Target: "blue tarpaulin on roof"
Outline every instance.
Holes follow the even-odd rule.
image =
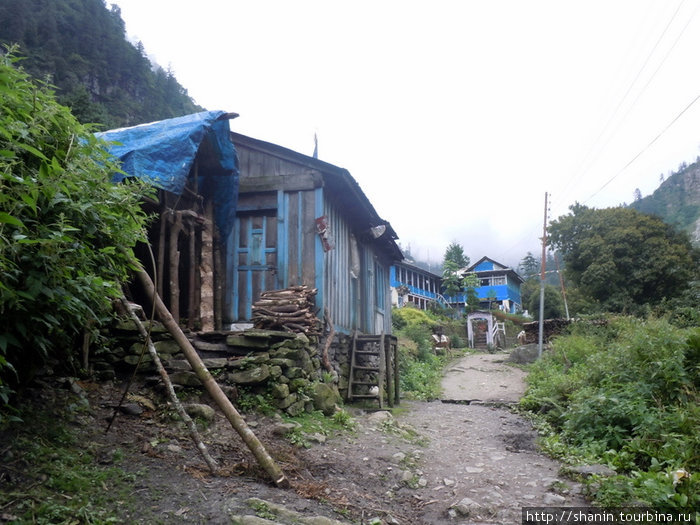
[[[158,187],[178,195],[184,191],[191,168],[200,150],[204,150],[207,154],[200,157],[200,181],[198,185],[205,197],[214,199],[217,224],[223,236],[228,235],[235,218],[239,172],[236,152],[230,138],[228,115],[225,111],[207,111],[181,117],[98,133],[97,137],[106,141],[109,152],[121,160],[121,168],[126,174],[115,174],[115,181],[119,182],[130,176],[141,178]]]

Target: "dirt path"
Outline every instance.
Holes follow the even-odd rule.
[[[104,434],[104,421],[112,414],[107,405],[121,395],[115,384],[85,384],[90,411],[72,423],[84,435],[78,440],[88,444],[98,457],[111,457],[119,450],[120,467],[136,475],[132,493],[113,514],[123,523],[183,523],[264,525],[294,524],[323,525],[354,524],[411,525],[434,524],[519,524],[522,506],[585,505],[578,485],[558,475],[559,465],[536,451],[536,435],[527,422],[507,408],[524,392],[523,371],[504,363],[505,354],[478,354],[457,359],[445,372],[444,401],[422,402],[402,401],[392,415],[385,411],[365,412],[350,408],[357,425],[356,432],[327,436],[309,436],[310,448],[295,447],[282,434],[279,420],[254,414],[246,416],[248,423],[286,473],[292,484],[291,491],[274,488],[221,413],[202,433],[209,450],[222,467],[220,475],[211,477],[184,429],[168,420],[166,404],[138,416],[120,416],[109,434]],[[144,386],[138,393],[156,400],[160,397]]]
[[[477,353],[460,358],[447,369],[442,382],[443,400],[494,402],[517,402],[524,393],[526,388],[525,380],[526,372],[505,363],[507,356],[502,353],[493,354],[483,353]]]
[[[439,402],[410,404],[412,410],[398,420],[408,422],[431,441],[425,450],[421,464],[422,475],[428,484],[416,494],[421,498],[435,500],[430,505],[426,505],[418,523],[444,523],[447,517],[457,523],[520,523],[521,508],[527,506],[586,505],[580,494],[580,486],[558,475],[559,464],[538,452],[536,446],[536,434],[528,422],[508,409],[507,404],[517,402],[525,391],[524,372],[520,369],[506,364],[507,355],[478,353],[461,358],[447,369],[443,382],[443,400],[469,402],[469,404]]]

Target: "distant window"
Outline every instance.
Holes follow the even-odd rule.
[[[483,278],[481,279],[480,280],[480,286],[484,287],[490,285],[490,279],[488,278]]]
[[[505,285],[506,283],[506,277],[504,276],[496,276],[492,278],[492,284],[495,285]]]

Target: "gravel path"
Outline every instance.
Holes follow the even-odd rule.
[[[416,491],[416,496],[426,503],[416,523],[501,524],[520,523],[522,506],[583,506],[587,504],[580,494],[580,485],[558,475],[560,465],[537,451],[536,433],[526,420],[509,410],[507,404],[516,402],[525,391],[525,372],[504,362],[508,355],[479,353],[461,358],[448,368],[443,382],[444,402],[420,403],[404,403],[410,410],[397,419],[412,426],[429,440],[429,445],[423,450],[419,468],[424,486]]]
[[[498,402],[512,403],[517,402],[524,393],[526,388],[525,379],[526,373],[520,369],[506,364],[507,355],[501,353],[495,354],[477,353],[460,358],[447,369],[442,382],[443,400]]]
[[[380,523],[390,525],[456,524],[519,524],[522,506],[584,506],[578,485],[558,475],[559,465],[537,451],[535,433],[526,421],[508,408],[524,393],[523,371],[505,363],[506,354],[476,354],[457,359],[445,372],[443,401],[421,402],[403,400],[393,412],[350,409],[357,424],[356,432],[308,439],[314,443],[309,449],[295,446],[279,432],[280,421],[257,414],[247,415],[248,423],[288,475],[293,487],[286,491],[273,487],[221,413],[202,433],[211,453],[222,467],[220,475],[211,477],[184,430],[151,412],[138,416],[120,416],[109,434],[104,434],[104,420],[112,414],[104,404],[121,394],[115,386],[95,385],[88,389],[91,409],[78,422],[81,439],[106,458],[119,449],[122,468],[134,473],[136,479],[130,501],[115,511],[124,523],[182,523],[258,525],[324,525]],[[145,386],[142,394],[152,395]]]

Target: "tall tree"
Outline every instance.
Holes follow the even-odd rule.
[[[550,284],[545,284],[544,293],[544,310],[543,314],[545,319],[551,319],[564,317],[565,311],[562,295],[558,288]],[[537,291],[538,293],[530,293],[526,304],[530,313],[539,312],[539,302],[540,298],[539,293],[539,285]]]
[[[539,259],[535,257],[532,253],[528,251],[525,257],[524,256],[518,266],[518,269],[522,277],[527,280],[532,277],[537,275],[540,270],[540,263]]]
[[[470,261],[469,257],[464,253],[464,249],[461,244],[454,241],[449,244],[444,255],[443,264],[452,263],[459,269],[465,268],[469,265]]]
[[[443,288],[448,296],[456,296],[464,291],[462,277],[458,271],[469,265],[469,258],[465,255],[463,247],[458,243],[454,241],[447,246],[443,260],[443,270],[442,274],[443,282]]]
[[[617,312],[632,312],[642,304],[655,305],[664,299],[678,296],[685,290],[691,280],[697,279],[700,257],[698,251],[692,247],[688,235],[665,223],[657,217],[643,214],[633,209],[621,207],[602,209],[592,209],[578,203],[570,207],[571,213],[552,222],[549,229],[549,243],[560,251],[565,263],[565,274],[584,296],[597,302],[601,309]]]

